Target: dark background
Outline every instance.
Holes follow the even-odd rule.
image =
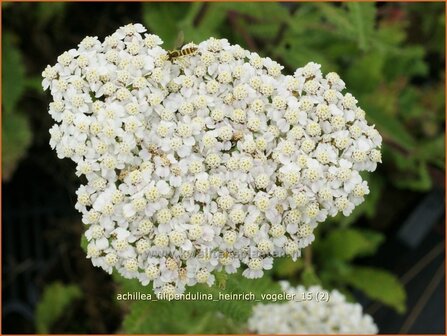
[[[199,40],[212,35],[222,37],[275,59],[286,65],[286,73],[312,60],[322,63],[324,72],[338,71],[365,110],[370,120],[384,136],[384,161],[370,182],[372,193],[358,212],[350,220],[336,219],[331,225],[342,227],[353,225],[379,231],[387,238],[374,256],[358,260],[360,264],[377,266],[391,271],[399,277],[407,292],[407,312],[401,315],[353,290],[355,296],[373,316],[381,333],[445,333],[444,253],[445,225],[444,112],[445,106],[444,87],[444,3],[417,4],[395,3],[373,4],[375,14],[360,16],[361,20],[369,20],[371,29],[356,36],[344,22],[337,22],[337,13],[345,10],[344,5],[276,4],[274,11],[263,4],[219,4],[61,3],[5,3],[2,8],[3,27],[2,200],[3,213],[2,236],[2,305],[3,333],[32,333],[36,331],[35,310],[45,286],[55,281],[78,284],[84,296],[72,304],[52,326],[51,333],[113,333],[119,331],[126,308],[116,304],[114,298],[115,284],[108,275],[92,266],[79,245],[83,229],[79,214],[74,210],[75,192],[79,182],[74,174],[74,165],[68,160],[59,160],[48,144],[52,120],[46,111],[51,98],[40,90],[40,74],[47,64],[55,64],[58,54],[75,47],[85,35],[97,35],[101,40],[123,24],[141,22],[165,40],[170,50],[179,31],[184,31],[186,40]]]

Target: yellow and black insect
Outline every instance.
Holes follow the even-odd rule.
[[[182,49],[181,46],[183,45],[184,39],[184,35],[182,31],[180,31],[175,42],[175,46],[173,47],[176,49],[167,52],[167,58],[170,62],[171,61],[178,59],[182,57],[195,54],[197,52],[198,48],[191,43],[190,46],[188,46]]]
[[[191,55],[195,54],[198,49],[197,47],[188,47],[183,49],[177,50],[168,51],[167,56],[168,54],[168,60],[171,61],[180,57]]]

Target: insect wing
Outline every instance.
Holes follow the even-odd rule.
[[[175,49],[181,49],[184,43],[184,32],[180,30],[175,41],[174,48]]]

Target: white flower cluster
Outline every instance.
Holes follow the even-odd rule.
[[[173,59],[160,45],[162,41],[158,36],[146,33],[142,24],[131,24],[120,28],[101,43],[96,37],[86,37],[79,46],[60,55],[56,65],[47,67],[43,73],[43,87],[50,90],[54,99],[48,109],[56,123],[50,130],[50,144],[60,158],[71,158],[77,165],[76,173],[87,181],[77,191],[77,206],[87,227],[88,255],[94,264],[110,272],[114,269],[127,278],[137,278],[145,285],[152,281],[156,291],[167,293],[182,292],[186,285],[214,282],[214,269],[233,273],[243,264],[247,266],[243,273],[248,278],[261,277],[264,269],[272,268],[272,256],[284,254],[299,257],[300,249],[312,243],[315,225],[340,212],[348,215],[370,190],[359,174],[363,170],[373,171],[381,160],[381,135],[365,121],[365,112],[357,106],[357,101],[350,93],[342,94],[344,83],[335,72],[323,76],[318,64],[310,63],[290,76],[283,76],[281,64],[223,40],[211,38],[197,45],[189,44],[190,54]]]
[[[328,301],[317,301],[317,296],[325,291],[319,286],[313,286],[307,289],[303,286],[293,287],[287,282],[280,282],[284,291],[296,299],[284,303],[276,304],[258,304],[253,309],[252,315],[248,322],[249,329],[253,332],[260,334],[377,334],[378,330],[371,316],[363,313],[361,304],[356,303],[351,303],[347,302],[345,296],[335,289],[327,293],[329,298]]]

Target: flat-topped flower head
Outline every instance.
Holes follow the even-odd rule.
[[[224,39],[211,38],[202,42],[184,46],[192,48],[182,56],[173,56],[161,47],[163,41],[155,34],[148,34],[142,24],[130,24],[120,28],[102,42],[95,37],[85,37],[77,47],[60,55],[56,65],[44,68],[42,85],[54,98],[48,109],[56,124],[50,129],[50,144],[60,158],[69,157],[77,164],[76,174],[85,176],[87,182],[79,188],[77,207],[87,228],[88,256],[94,264],[110,272],[114,269],[127,278],[137,278],[145,285],[151,282],[157,292],[179,292],[196,283],[214,283],[213,270],[223,270],[232,274],[241,266],[245,277],[258,278],[272,265],[274,255],[289,255],[296,260],[301,250],[314,240],[313,231],[319,222],[338,213],[349,214],[370,191],[359,171],[373,171],[381,160],[381,136],[365,119],[365,113],[351,93],[341,93],[346,85],[335,72],[323,76],[320,64],[310,63],[288,75],[282,73],[284,67],[269,58],[264,58]]]
[[[327,291],[319,286],[314,286],[307,288],[302,286],[292,287],[288,282],[281,282],[281,287],[289,296],[290,300],[284,303],[272,304],[259,304],[254,307],[251,317],[249,318],[248,325],[250,331],[259,334],[378,334],[378,329],[371,316],[363,313],[363,310],[360,304],[348,302],[343,294],[336,290]]]

